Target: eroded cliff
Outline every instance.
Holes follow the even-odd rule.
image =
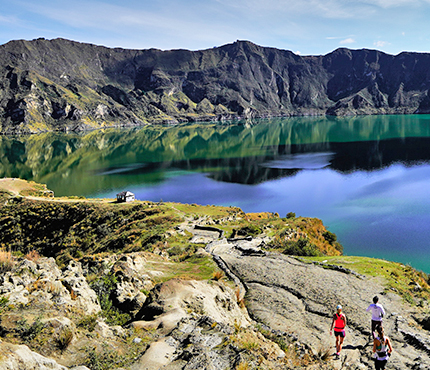
[[[39,39],[31,41],[12,41],[0,47],[0,107],[1,129],[2,133],[25,133],[58,130],[78,130],[114,126],[154,123],[170,123],[278,116],[307,115],[404,114],[430,112],[430,100],[428,96],[430,81],[429,53],[404,53],[394,56],[374,50],[360,50],[338,49],[324,56],[299,56],[289,51],[259,46],[247,41],[241,41],[211,49],[199,51],[176,50],[164,51],[155,49],[139,50],[113,49],[61,39],[47,40]]]

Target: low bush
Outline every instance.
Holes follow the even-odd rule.
[[[117,279],[114,273],[110,272],[101,276],[90,283],[90,287],[95,291],[99,299],[100,305],[102,309],[102,314],[105,318],[107,323],[113,325],[122,325],[131,319],[131,316],[127,313],[121,311],[113,305],[112,296],[115,289],[116,289]]]
[[[97,315],[95,314],[91,315],[88,315],[84,316],[77,322],[77,326],[80,327],[81,327],[89,331],[90,332],[94,331],[95,327],[97,323]]]
[[[38,251],[33,249],[34,250],[30,250],[25,256],[26,259],[35,262],[36,264],[40,257],[40,255]]]
[[[57,337],[56,339],[57,347],[58,347],[60,351],[64,351],[71,343],[74,337],[74,335],[73,331],[69,328],[65,328],[59,332]]]
[[[329,231],[325,231],[322,235],[323,236],[325,240],[331,244],[335,243],[337,240],[337,236],[333,233]]]
[[[309,242],[308,240],[304,238],[300,238],[299,240],[295,241],[286,241],[285,244],[285,248],[282,253],[285,254],[289,255],[302,256],[319,256],[322,254],[321,253],[315,245],[310,243]]]
[[[252,224],[249,224],[245,226],[238,229],[234,229],[231,236],[233,238],[240,236],[254,236],[254,237],[262,233],[262,231],[260,227],[256,225]]]

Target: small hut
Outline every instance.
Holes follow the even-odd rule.
[[[131,202],[135,200],[135,196],[132,192],[128,191],[123,191],[117,194],[117,201],[118,203],[123,202]]]

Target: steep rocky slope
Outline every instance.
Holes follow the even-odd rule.
[[[113,49],[61,39],[49,40],[39,39],[31,41],[12,41],[0,47],[0,106],[1,128],[2,133],[33,132],[70,129],[76,130],[116,125],[139,125],[148,123],[196,121],[277,116],[330,114],[335,115],[424,113],[430,109],[428,93],[430,86],[429,54],[405,53],[393,56],[374,50],[359,50],[339,49],[324,56],[299,56],[289,51],[259,46],[247,41],[241,41],[211,49],[199,51],[175,50],[170,51]]]

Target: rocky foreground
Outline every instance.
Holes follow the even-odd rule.
[[[53,198],[45,186],[16,179],[2,179],[0,193],[0,370],[72,369],[76,370],[239,369],[367,369],[372,367],[371,354],[370,317],[365,311],[374,295],[378,295],[387,312],[385,328],[393,343],[394,350],[388,369],[430,369],[429,277],[408,266],[381,260],[341,256],[341,246],[317,219],[296,218],[292,213],[283,218],[275,214],[245,214],[238,208],[143,202],[117,204],[111,200]],[[337,304],[341,304],[348,319],[347,337],[340,358],[334,358],[334,338],[329,335],[332,314]],[[309,257],[291,257],[292,252]]]
[[[198,227],[194,224],[182,224],[177,233],[192,233],[192,241],[207,244],[196,253],[202,256],[211,255],[232,282],[227,282],[224,278],[205,281],[173,279],[154,285],[158,277],[164,274],[166,265],[172,264],[167,257],[145,252],[115,255],[83,263],[72,262],[60,271],[53,258],[39,257],[35,262],[21,257],[11,270],[2,273],[0,281],[1,298],[8,298],[8,309],[3,305],[1,318],[0,369],[72,369],[76,370],[113,368],[130,369],[295,369],[367,369],[373,366],[371,360],[370,319],[365,310],[374,295],[378,294],[388,313],[384,324],[395,348],[389,364],[389,369],[430,369],[430,334],[421,326],[425,321],[422,308],[408,304],[393,291],[387,290],[381,279],[364,276],[343,268],[314,263],[309,263],[261,248],[267,240],[259,238],[227,239],[212,227]],[[102,310],[96,294],[88,283],[89,275],[94,268],[117,273],[113,299],[133,314],[133,319],[122,325],[110,325],[96,314]],[[349,323],[344,348],[339,360],[332,358],[334,339],[328,335],[333,309],[339,303],[343,305]],[[12,344],[18,330],[26,331],[27,340],[42,353],[51,353],[49,358],[33,351],[26,345]],[[100,347],[115,360],[110,363],[95,351]],[[94,357],[88,361],[88,352]],[[34,324],[29,326],[31,316]]]

